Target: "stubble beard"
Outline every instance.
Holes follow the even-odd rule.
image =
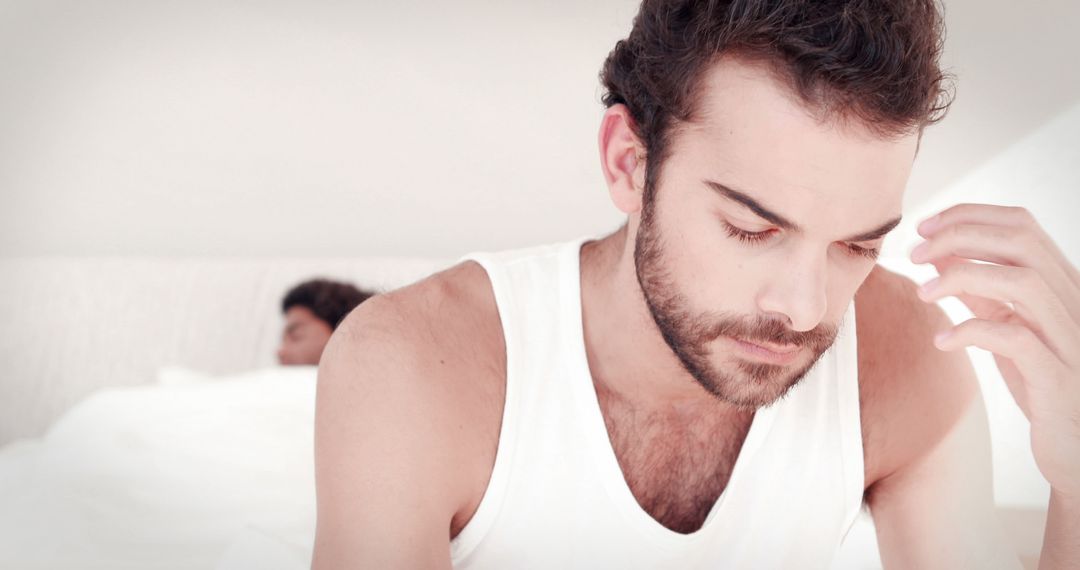
[[[656,226],[653,192],[646,192],[639,226],[635,240],[634,258],[638,283],[653,319],[666,343],[678,358],[682,366],[706,391],[722,401],[748,411],[771,405],[784,397],[813,367],[834,341],[839,327],[824,324],[805,332],[792,331],[782,322],[763,318],[749,323],[734,316],[714,313],[695,315],[688,312],[686,298],[675,285],[669,270],[664,264],[663,239]],[[788,366],[759,362],[736,357],[733,364],[722,367],[712,365],[710,344],[722,336],[780,344],[796,344],[814,356],[793,370]]]

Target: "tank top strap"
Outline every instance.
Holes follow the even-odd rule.
[[[865,478],[859,384],[858,355],[855,302],[853,298],[844,315],[837,338],[834,344],[838,353],[835,361],[837,384],[837,404],[839,416],[839,433],[843,466],[844,488],[846,495],[845,504],[849,506],[843,525],[844,531],[836,545],[837,552],[844,538],[854,525],[860,513],[865,484]]]
[[[468,523],[450,544],[452,559],[459,560],[467,557],[490,530],[500,511],[511,484],[512,470],[522,431],[523,401],[538,387],[526,385],[530,363],[526,362],[531,337],[549,332],[550,320],[559,316],[551,313],[552,299],[543,296],[557,294],[568,277],[564,272],[569,262],[576,263],[576,259],[566,257],[578,254],[581,243],[596,236],[582,235],[570,241],[504,251],[475,251],[459,257],[456,263],[471,260],[481,265],[488,277],[499,315],[506,351],[505,397],[494,466],[484,495],[477,510]],[[549,263],[537,262],[546,255],[551,258]]]

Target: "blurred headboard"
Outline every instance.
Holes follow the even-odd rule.
[[[41,434],[56,417],[93,391],[104,386],[135,385],[150,382],[161,365],[179,365],[216,374],[231,373],[273,364],[282,324],[280,301],[288,287],[316,276],[347,280],[361,287],[381,292],[411,283],[454,263],[448,259],[362,258],[351,259],[209,258],[166,259],[148,258],[51,258],[0,259],[0,382],[0,443]]]

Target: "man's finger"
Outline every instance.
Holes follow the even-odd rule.
[[[1028,223],[1029,213],[1023,208],[997,205],[964,203],[955,205],[921,222],[917,228],[917,232],[924,237],[928,238],[944,227],[957,224],[972,224],[995,225],[1014,227],[1022,227]]]
[[[1006,320],[1008,314],[1013,312],[1013,308],[1006,303],[958,292],[955,296],[969,308],[975,317],[990,320]],[[942,257],[931,262],[941,276],[951,267],[962,264],[974,264],[974,262],[955,256]]]
[[[912,251],[911,260],[915,263],[931,263],[938,259],[957,257],[1005,265],[1032,268],[1041,275],[1061,301],[1074,322],[1080,323],[1080,289],[1074,285],[1064,269],[1069,266],[1059,264],[1054,257],[1028,229],[1020,227],[976,224],[954,224],[940,230]]]
[[[965,263],[953,265],[938,277],[919,288],[919,297],[925,301],[932,302],[948,296],[962,295],[990,300],[999,304],[995,314],[988,315],[989,319],[999,322],[1019,322],[1026,325],[1064,362],[1077,357],[1066,348],[1080,345],[1076,325],[1071,320],[1062,302],[1038,273],[1031,268],[985,264]],[[1011,304],[1014,309],[1001,308],[1005,304]]]
[[[1027,404],[1037,407],[1046,406],[1060,388],[1053,384],[1064,364],[1028,327],[1018,324],[976,319],[967,320],[953,327],[944,335],[940,335],[935,344],[940,350],[955,350],[970,346],[975,346],[1009,359],[1017,368],[1024,380],[1024,388],[1028,396]]]
[[[970,224],[993,225],[1025,229],[1029,230],[1062,270],[1063,276],[1076,288],[1080,288],[1080,272],[1071,263],[1053,240],[1045,231],[1030,211],[1023,207],[1005,206],[971,203],[965,203],[952,206],[921,222],[916,231],[925,238],[929,238],[945,228],[957,224]]]

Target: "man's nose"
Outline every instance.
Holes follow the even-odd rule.
[[[773,313],[785,319],[793,330],[801,332],[810,330],[816,327],[824,317],[827,307],[827,259],[808,256],[789,265],[776,273],[774,277],[759,294],[758,305],[761,310],[767,313]]]

